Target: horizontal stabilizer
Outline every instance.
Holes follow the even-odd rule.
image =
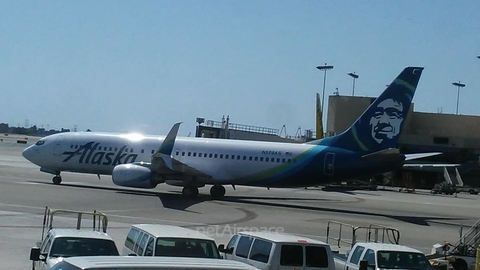
[[[374,153],[367,154],[363,156],[362,155],[362,160],[367,161],[375,161],[384,160],[392,157],[397,158],[400,156],[399,149],[395,148],[390,148],[384,150],[378,151]]]
[[[461,164],[456,164],[438,163],[410,163],[408,164],[404,164],[403,167],[414,168],[435,168],[452,167],[459,167],[460,165]]]
[[[405,155],[406,159],[406,161],[411,160],[413,160],[427,157],[434,156],[442,154],[441,152],[432,152],[430,153],[423,153],[411,154],[407,154]]]

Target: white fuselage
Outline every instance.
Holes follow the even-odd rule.
[[[26,158],[39,166],[45,171],[53,173],[62,171],[110,175],[115,166],[127,163],[150,162],[153,154],[160,146],[165,138],[164,136],[145,136],[133,134],[86,133],[66,133],[51,135],[40,140],[41,144],[33,145],[24,150],[23,154]],[[293,166],[297,156],[315,148],[319,149],[325,147],[303,144],[265,142],[198,138],[178,137],[175,142],[171,156],[175,159],[212,177],[213,181],[230,183],[234,179],[241,179],[277,168],[280,170],[284,167]]]

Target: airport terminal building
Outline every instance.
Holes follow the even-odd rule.
[[[412,103],[399,140],[399,147],[401,152],[407,154],[425,152],[440,152],[445,153],[437,157],[429,159],[428,162],[461,164],[459,171],[465,184],[480,187],[480,116],[475,116],[434,113],[414,112],[414,103]],[[329,97],[326,130],[326,136],[332,136],[340,133],[347,129],[376,98],[333,95]],[[402,170],[396,174],[397,183],[407,177],[414,181],[416,187],[430,188],[437,182],[443,180],[444,168],[429,168]],[[453,173],[449,168],[449,174]]]

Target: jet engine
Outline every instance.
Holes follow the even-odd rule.
[[[150,164],[146,163],[140,163],[136,164],[123,164],[115,166],[112,173],[112,179],[115,184],[121,186],[140,188],[155,188],[159,183],[163,183],[165,181],[159,176],[150,170]]]

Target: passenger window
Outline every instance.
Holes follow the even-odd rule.
[[[364,247],[360,246],[357,246],[357,247],[354,251],[349,262],[353,264],[358,265],[360,257],[364,250]]]
[[[44,249],[42,253],[48,253],[50,249],[51,243],[52,245],[53,237],[50,237],[47,241],[44,247]]]
[[[188,156],[190,157],[191,156],[191,152],[188,152]]]
[[[141,153],[144,153],[144,149],[143,150],[142,148]]]
[[[176,156],[180,155],[179,154],[179,151],[176,151]],[[152,151],[153,153],[153,150]]]
[[[133,228],[129,231],[129,232],[125,241],[125,247],[126,247],[132,251],[133,251],[134,247],[134,244],[137,237],[139,233],[139,231]]]
[[[223,154],[220,154],[220,159],[223,159]]]
[[[212,154],[210,152],[209,157],[210,158],[212,158]]]
[[[368,248],[364,255],[362,260],[366,260],[368,262],[368,266],[371,267],[373,266],[375,269],[375,252],[373,250],[369,249]]]
[[[185,152],[182,152],[182,156],[185,156]]]
[[[154,150],[151,150],[151,154],[154,154]],[[178,151],[177,154],[178,156]]]
[[[137,254],[142,255],[143,255],[148,238],[149,237],[148,234],[144,234],[141,239],[140,239],[138,248],[137,253]]]
[[[253,157],[251,155],[249,158],[249,161],[252,161]]]
[[[325,247],[315,246],[307,246],[305,247],[306,259],[306,267],[320,267],[327,268],[328,266],[328,258],[327,251]]]
[[[193,157],[196,157],[196,152],[193,152]]]
[[[218,154],[214,154],[214,158],[217,158],[218,156]]]
[[[282,163],[285,163],[285,158],[282,158]]]
[[[232,237],[228,243],[226,247],[226,253],[232,254],[233,252],[233,250],[239,236],[237,235],[236,235],[232,236]]]
[[[237,246],[236,252],[235,254],[240,257],[247,258],[249,253],[250,247],[253,241],[253,238],[246,236],[241,236]]]
[[[145,234],[144,232],[139,232],[139,234],[135,242],[134,248],[134,252],[137,254],[141,255],[142,254],[138,252],[139,248],[140,241]]]
[[[48,239],[47,240],[43,242],[42,246],[40,248],[40,252],[43,253],[48,253],[51,242],[51,235],[46,235],[48,236],[44,239]]]
[[[153,254],[154,242],[154,238],[152,237],[150,237],[148,241],[148,243],[145,250],[145,256],[153,256],[154,252]]]
[[[256,238],[252,246],[249,258],[253,260],[261,262],[266,263],[269,261],[270,252],[272,247],[272,243],[263,240],[257,239]]]
[[[298,245],[282,245],[281,249],[281,253],[280,264],[286,266],[303,266],[303,250],[302,246]]]
[[[229,159],[229,155],[227,153],[225,156],[225,159]]]
[[[263,161],[263,157],[260,157],[260,161]],[[268,158],[266,158],[267,160],[265,161],[268,161]]]
[[[254,157],[256,158],[253,160],[258,161],[258,157]]]

